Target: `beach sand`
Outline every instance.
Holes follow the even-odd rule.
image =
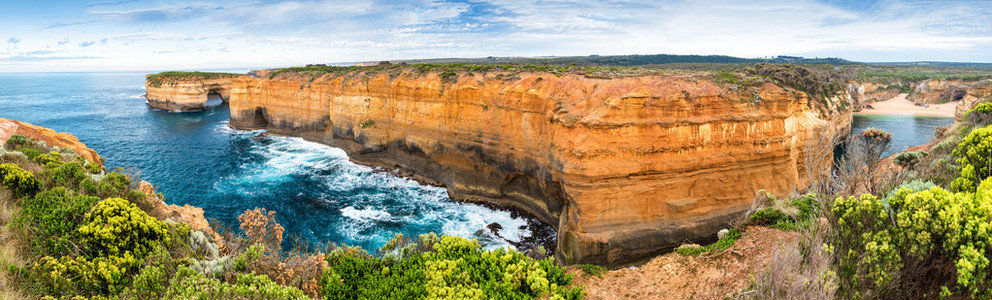
[[[879,102],[871,103],[872,109],[864,109],[856,114],[877,115],[906,114],[915,115],[931,116],[954,117],[956,105],[960,102],[955,101],[942,104],[932,104],[927,107],[917,106],[906,98],[909,94],[903,93],[891,99]]]

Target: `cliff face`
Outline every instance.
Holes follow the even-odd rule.
[[[206,106],[206,102],[210,93],[217,93],[224,101],[228,101],[230,97],[231,82],[230,78],[218,78],[216,79],[188,80],[181,80],[162,82],[154,82],[146,81],[146,98],[149,105],[155,108],[172,111],[196,111],[203,110]]]
[[[967,91],[975,82],[973,81],[951,80],[944,80],[935,79],[924,81],[916,85],[912,93],[906,98],[918,105],[924,105],[934,103],[940,103],[952,101],[959,101],[966,95]]]
[[[806,94],[767,83],[744,92],[720,86],[701,76],[647,76],[612,79],[542,73],[499,74],[465,73],[458,74],[406,72],[399,74],[369,74],[355,73],[317,78],[290,78],[262,79],[264,72],[232,79],[230,100],[231,126],[246,129],[266,128],[272,133],[299,136],[344,149],[355,162],[404,171],[418,180],[446,186],[453,199],[501,204],[524,210],[558,228],[558,256],[569,263],[621,264],[661,252],[687,240],[710,239],[750,205],[757,191],[763,189],[780,196],[789,193],[804,181],[806,148],[810,141],[848,134],[837,129],[849,125],[850,113],[827,121],[809,109]]]
[[[83,144],[74,135],[67,133],[55,132],[54,130],[30,124],[17,121],[0,118],[0,141],[5,141],[13,135],[18,134],[33,138],[39,141],[43,141],[50,146],[54,146],[71,149],[77,154],[89,161],[102,165],[102,162],[97,152]]]
[[[955,117],[957,121],[960,121],[969,110],[973,109],[976,105],[985,101],[992,100],[992,81],[988,80],[973,84],[966,90],[965,94],[962,98],[960,103],[956,106]]]

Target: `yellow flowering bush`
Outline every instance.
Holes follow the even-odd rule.
[[[34,173],[25,170],[17,165],[9,163],[0,164],[0,183],[6,188],[14,192],[15,196],[32,196],[39,188],[39,181],[35,178]]]
[[[83,242],[101,253],[112,255],[130,253],[140,256],[162,243],[167,243],[170,239],[169,229],[165,223],[150,216],[129,201],[119,198],[108,198],[97,203],[85,216],[83,225],[78,230]]]
[[[953,151],[953,155],[957,158],[957,162],[960,166],[958,178],[953,181],[951,187],[955,191],[961,191],[974,192],[979,183],[992,174],[992,136],[992,126],[988,126],[983,128],[974,129],[966,136],[960,142],[957,149]]]
[[[837,199],[833,208],[836,221],[839,268],[839,274],[843,282],[840,294],[850,297],[868,297],[861,291],[874,291],[881,295],[907,292],[907,287],[924,289],[923,295],[904,294],[909,296],[935,297],[942,290],[984,298],[992,297],[992,269],[989,265],[992,258],[992,179],[986,179],[972,193],[953,193],[938,187],[915,192],[908,188],[901,188],[888,198],[888,209],[881,200],[869,195]],[[905,268],[910,263],[931,271],[925,275],[909,273],[915,270]],[[938,261],[947,261],[950,265],[943,276]],[[939,286],[925,286],[932,283]]]

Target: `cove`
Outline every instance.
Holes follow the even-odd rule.
[[[397,233],[411,236],[431,232],[479,239],[485,247],[530,246],[538,240],[555,241],[553,231],[536,229],[539,223],[507,211],[471,204],[452,201],[443,188],[424,185],[371,168],[349,162],[347,156],[339,149],[294,138],[271,136],[262,131],[239,131],[228,128],[229,111],[226,103],[215,101],[203,112],[175,113],[149,108],[144,99],[144,73],[64,73],[60,74],[0,74],[0,117],[23,121],[76,135],[81,141],[105,157],[108,168],[133,168],[140,173],[142,179],[153,183],[170,204],[189,204],[203,208],[207,217],[236,225],[236,216],[245,210],[259,207],[276,211],[277,221],[287,228],[285,247],[292,246],[293,237],[313,245],[328,243],[358,245],[370,250],[376,249]],[[487,227],[501,228],[498,238]]]
[[[860,134],[864,129],[873,128],[884,130],[893,134],[891,145],[887,151],[883,153],[883,157],[887,157],[903,151],[909,147],[927,144],[934,138],[936,129],[939,127],[947,126],[953,123],[954,118],[944,117],[921,116],[907,115],[869,115],[855,114],[853,118],[852,129],[852,136]]]

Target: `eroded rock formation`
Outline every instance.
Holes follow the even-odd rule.
[[[231,126],[244,129],[268,129],[270,133],[299,136],[343,149],[358,163],[402,170],[416,179],[445,186],[454,200],[494,203],[519,208],[558,228],[558,257],[566,262],[618,265],[662,252],[688,240],[708,240],[749,207],[757,191],[763,189],[780,196],[789,193],[805,181],[807,147],[823,155],[829,149],[812,149],[849,133],[850,114],[844,105],[833,105],[829,112],[812,112],[805,93],[766,83],[745,90],[725,87],[699,75],[656,75],[609,79],[542,73],[422,73],[409,71],[387,74],[351,73],[310,78],[280,75],[270,79],[265,70],[230,80]],[[204,82],[188,82],[156,89],[155,95],[187,95],[182,89],[205,86]]]
[[[992,80],[986,80],[970,85],[962,98],[960,103],[956,106],[955,115],[956,120],[960,121],[966,113],[980,103],[992,100]]]
[[[918,105],[924,105],[936,103],[945,103],[951,101],[958,101],[963,99],[967,93],[968,89],[977,82],[972,81],[931,79],[918,83],[911,94],[906,98]]]
[[[46,128],[18,121],[0,118],[0,141],[5,141],[13,135],[18,134],[30,137],[36,140],[45,142],[50,146],[54,146],[62,148],[68,148],[88,161],[102,165],[103,163],[100,157],[95,150],[89,148],[78,140],[76,137],[68,133],[57,132],[51,129]]]
[[[223,101],[228,101],[230,97],[231,82],[230,78],[217,78],[215,79],[203,79],[170,81],[153,83],[149,82],[146,83],[146,98],[149,105],[155,108],[172,111],[198,111],[204,109],[210,93],[217,93]]]

